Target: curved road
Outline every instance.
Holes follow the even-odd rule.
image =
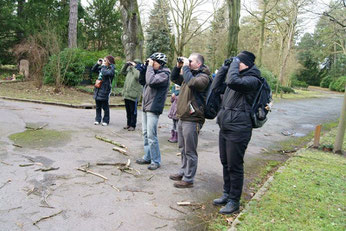
[[[207,121],[201,132],[199,142],[199,163],[194,189],[177,189],[173,187],[173,182],[168,179],[168,175],[175,172],[179,167],[180,157],[177,156],[177,145],[167,142],[170,133],[171,123],[167,116],[167,109],[161,116],[159,122],[159,136],[163,163],[161,168],[154,172],[147,170],[145,166],[136,165],[133,161],[142,155],[141,120],[141,114],[139,109],[138,126],[136,132],[129,132],[122,129],[125,124],[125,111],[121,109],[112,109],[110,127],[93,126],[94,110],[87,110],[12,101],[0,100],[0,230],[39,230],[33,223],[43,230],[203,230],[203,224],[199,224],[199,215],[217,211],[210,204],[211,200],[220,194],[222,189],[222,170],[218,155],[218,127],[214,121]],[[299,100],[284,100],[275,104],[267,123],[263,128],[254,130],[252,139],[247,151],[245,161],[247,186],[268,160],[284,161],[288,156],[280,154],[261,154],[263,148],[268,149],[278,142],[290,138],[281,132],[288,132],[301,136],[313,130],[316,124],[336,120],[340,113],[342,102],[342,94],[329,94],[322,98]],[[53,142],[46,141],[42,144],[31,143],[17,148],[7,136],[25,131],[25,125],[38,126],[46,125],[44,130],[59,132],[64,135],[53,138]],[[131,166],[140,172],[139,176],[134,170],[131,174],[120,171],[116,166],[96,166],[96,162],[126,162],[129,157]],[[125,156],[112,150],[113,145],[95,139],[95,135],[103,136],[128,146],[129,156]],[[108,177],[107,181],[93,175],[75,170],[85,163],[91,163],[90,170]],[[202,206],[177,206],[177,201],[188,201],[198,203]],[[60,169],[45,172],[40,170],[53,167]],[[25,167],[19,167],[19,164],[41,163]],[[55,214],[56,215],[46,219],[39,219]],[[34,131],[29,136],[36,136]]]

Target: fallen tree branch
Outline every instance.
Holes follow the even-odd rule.
[[[0,188],[1,189],[7,184],[11,182],[10,178],[9,180],[6,181]]]
[[[45,172],[54,170],[58,170],[60,168],[58,167],[52,167],[48,168],[41,168],[34,170],[36,171],[40,171]]]
[[[64,211],[62,209],[60,212],[53,214],[52,215],[43,217],[33,223],[33,225],[35,225],[41,221],[47,219],[58,215]]]
[[[187,214],[187,213],[178,209],[171,206],[168,207],[183,214]]]
[[[34,163],[22,164],[19,165],[19,167],[26,167],[36,165],[40,165],[41,166],[44,164],[37,162]]]
[[[105,142],[118,146],[118,147],[127,149],[128,148],[124,145],[116,142],[112,140],[108,139],[107,138],[96,135],[95,134],[95,138],[96,138]]]
[[[100,177],[104,179],[104,180],[108,180],[108,178],[98,173],[93,172],[89,170],[81,168],[77,168],[77,170],[87,173]]]
[[[160,229],[168,226],[168,224],[165,224],[165,225],[154,228],[156,229]]]
[[[151,175],[147,180],[148,181],[150,181],[154,176],[155,175]]]
[[[127,151],[125,149],[118,147],[113,147],[113,150],[116,151],[117,151],[124,155],[128,156]]]
[[[137,190],[133,189],[135,190],[129,189],[123,189],[120,191],[125,191],[135,193],[136,192],[140,193],[138,192],[144,193],[148,193],[146,194],[152,195],[155,193],[150,191]]]
[[[107,163],[99,162],[97,163],[96,164],[96,165],[101,166],[120,166],[118,167],[126,166],[126,163]]]
[[[13,143],[12,145],[16,147],[22,148],[24,147],[18,144]]]
[[[0,161],[2,163],[9,166],[13,166],[14,165],[4,162],[5,161]]]

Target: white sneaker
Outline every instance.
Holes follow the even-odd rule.
[[[99,125],[100,123],[96,121],[95,120],[94,125]]]
[[[103,126],[108,126],[108,123],[103,122],[102,125]]]

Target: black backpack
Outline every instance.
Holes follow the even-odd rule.
[[[208,87],[207,94],[206,103],[204,111],[204,115],[206,119],[214,119],[217,115],[220,109],[222,100],[221,101],[221,96],[224,92],[226,87],[225,80],[228,69],[228,67],[226,68],[220,68],[218,72],[214,78],[212,82],[210,82]]]
[[[261,77],[258,77],[261,83],[261,85],[255,97],[254,101],[252,105],[251,111],[252,127],[254,128],[258,128],[262,127],[267,120],[267,115],[270,110],[272,98],[272,95],[270,87],[267,82],[265,78]]]

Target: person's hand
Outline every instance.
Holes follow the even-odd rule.
[[[175,93],[172,93],[171,97],[173,98],[171,99],[175,99],[176,96]]]
[[[184,57],[182,57],[183,59],[183,66],[189,66],[190,62],[188,58]]]
[[[177,62],[176,66],[178,67],[176,68],[180,68],[184,65],[183,64],[182,62]]]
[[[149,60],[148,66],[149,64],[149,66],[153,66],[154,61],[153,60],[149,58],[148,60]]]
[[[127,64],[134,66],[137,65],[133,62],[131,61],[128,61]]]

